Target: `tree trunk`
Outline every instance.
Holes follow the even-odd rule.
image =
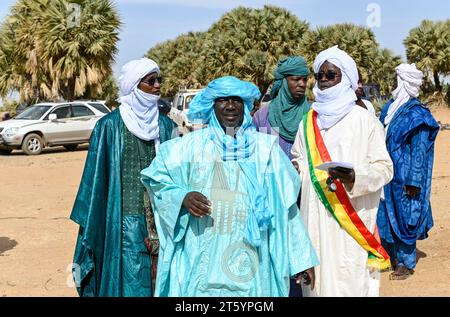
[[[75,79],[69,79],[68,82],[66,92],[65,100],[70,102],[74,100],[75,88]]]
[[[433,74],[435,85],[436,90],[440,92],[442,92],[442,87],[440,83],[439,76],[438,72],[436,71],[434,71]]]

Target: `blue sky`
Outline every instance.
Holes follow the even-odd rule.
[[[446,0],[380,0],[376,1],[364,0],[278,0],[272,1],[254,0],[115,0],[124,24],[120,34],[119,51],[114,68],[116,75],[121,66],[129,60],[143,56],[147,50],[156,44],[190,31],[205,31],[226,12],[240,5],[249,7],[260,8],[265,4],[270,4],[286,8],[296,15],[299,19],[308,21],[312,28],[321,25],[349,22],[365,26],[367,19],[370,14],[367,10],[369,4],[374,3],[380,7],[380,27],[372,28],[381,46],[390,49],[395,53],[404,57],[403,39],[407,36],[410,29],[419,25],[423,19],[442,20],[450,18],[450,2]],[[0,20],[8,13],[9,7],[17,0],[0,0]]]

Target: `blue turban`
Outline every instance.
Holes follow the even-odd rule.
[[[215,143],[217,151],[221,154],[223,160],[237,160],[245,176],[245,179],[249,193],[250,204],[250,208],[245,231],[245,238],[248,243],[255,247],[259,247],[261,243],[261,231],[267,229],[270,225],[274,226],[272,221],[273,217],[273,211],[269,209],[267,197],[265,190],[258,177],[255,162],[249,159],[251,156],[254,160],[257,155],[256,150],[256,130],[252,123],[250,112],[253,107],[254,101],[260,98],[260,91],[254,84],[244,81],[232,76],[226,76],[211,81],[208,86],[196,95],[189,105],[188,119],[193,122],[198,122],[207,123],[211,134],[211,140]],[[234,138],[226,134],[217,119],[214,113],[214,103],[217,98],[231,96],[238,96],[244,101],[244,120],[242,125],[238,130]]]
[[[221,97],[236,96],[240,97],[244,101],[246,115],[248,115],[253,107],[254,101],[259,99],[261,94],[258,88],[252,83],[244,81],[232,76],[226,76],[214,80],[209,83],[206,88],[199,92],[189,104],[188,118],[190,122],[209,123],[214,107],[214,103],[216,99]]]

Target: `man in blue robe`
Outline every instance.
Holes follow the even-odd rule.
[[[188,117],[191,121],[209,124],[207,128],[192,132],[183,137],[166,142],[150,166],[142,172],[142,181],[151,193],[152,204],[155,209],[155,220],[160,241],[159,257],[155,296],[288,296],[290,276],[296,276],[298,284],[302,280],[314,286],[314,266],[318,265],[318,260],[301,219],[296,203],[300,187],[299,175],[278,144],[276,137],[257,132],[252,123],[250,112],[254,102],[260,95],[256,85],[229,76],[214,80],[190,102]]]
[[[121,106],[98,121],[92,133],[89,150],[78,194],[70,218],[80,226],[74,257],[73,276],[80,296],[152,296],[152,258],[156,257],[159,246],[148,194],[140,182],[140,171],[152,161],[160,143],[170,139],[172,132],[172,121],[166,117],[159,114],[157,102],[159,98],[161,79],[158,65],[150,59],[144,58],[127,63],[122,69],[120,80]]]
[[[434,156],[434,144],[439,128],[428,108],[417,99],[422,81],[423,73],[416,69],[415,65],[402,64],[396,68],[398,86],[393,92],[393,99],[386,104],[382,111],[380,119],[385,127],[387,148],[394,164],[394,178],[384,189],[385,199],[380,202],[377,222],[380,235],[383,245],[391,257],[394,268],[394,272],[390,275],[390,279],[401,280],[413,275],[416,264],[416,241],[427,238],[428,232],[433,225],[430,198],[433,162]]]

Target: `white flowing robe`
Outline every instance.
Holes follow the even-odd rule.
[[[339,225],[319,199],[314,189],[310,176],[305,142],[303,122],[299,129],[292,149],[293,161],[297,161],[301,170],[302,180],[301,201],[300,210],[314,247],[319,256],[320,266],[316,268],[316,287],[312,293],[309,287],[303,287],[304,296],[379,296],[379,272],[370,270],[367,266],[368,253]],[[361,219],[370,231],[374,231],[381,190],[393,177],[393,164],[386,149],[384,131],[382,126],[377,118],[361,107],[355,106],[343,119],[329,129],[321,131],[324,142],[333,161],[349,162],[354,165],[355,173],[355,182],[352,191],[348,193],[351,202]]]

